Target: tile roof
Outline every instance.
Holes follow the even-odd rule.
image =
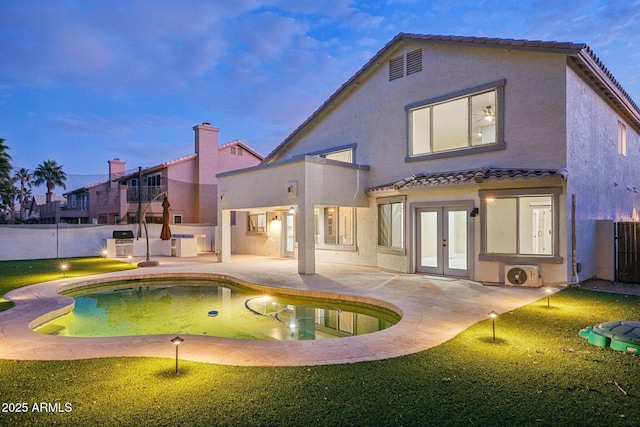
[[[229,146],[240,146],[260,160],[262,160],[264,157],[243,142],[239,140],[234,140],[219,146],[219,151]]]
[[[487,166],[479,168],[459,171],[431,173],[427,174],[421,173],[404,178],[396,182],[368,188],[365,192],[371,192],[387,190],[397,190],[415,187],[422,187],[466,183],[480,183],[486,180],[497,179],[495,180],[525,178],[538,178],[550,176],[558,176],[565,182],[569,174],[566,169],[530,169],[516,168],[512,169],[504,168],[492,168]]]
[[[164,169],[169,166],[177,164],[191,160],[197,158],[198,153],[194,153],[178,158],[161,163],[156,165],[144,168],[140,171],[142,175],[147,175]],[[137,169],[133,169],[135,170],[126,171],[124,175],[123,175],[113,180],[122,182],[133,177],[137,177],[139,173]]]
[[[46,194],[37,194],[32,196],[31,203],[39,206],[47,204],[46,203]],[[66,202],[66,198],[62,195],[54,194],[52,192],[51,201],[53,202],[58,201],[62,202]]]
[[[484,45],[494,47],[513,47],[532,48],[537,50],[542,49],[579,51],[588,46],[584,43],[563,42],[504,38],[497,38],[470,36],[442,35],[406,33],[400,33],[394,39],[400,38],[407,39],[437,42],[441,44],[449,42],[458,45],[464,44],[477,45]]]

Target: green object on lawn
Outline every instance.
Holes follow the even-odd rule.
[[[579,331],[578,335],[583,338],[587,339],[590,344],[606,348],[608,347],[615,350],[633,353],[640,353],[640,322],[635,321],[617,320],[598,324],[592,327],[587,327]]]

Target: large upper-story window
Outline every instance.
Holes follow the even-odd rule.
[[[492,150],[502,148],[504,144],[502,140],[503,128],[503,115],[502,111],[504,80],[502,80],[435,98],[407,106],[409,128],[408,161],[417,160],[437,156],[462,154],[460,150],[481,151]]]
[[[327,159],[339,161],[349,163],[353,163],[353,148],[348,148],[350,149],[346,149],[327,153],[321,156]]]
[[[310,152],[300,156],[295,156],[294,158],[306,156],[310,156],[328,159],[329,160],[338,161],[348,163],[355,163],[355,156],[356,144],[349,144],[330,148],[319,151]]]
[[[161,174],[157,173],[159,174],[150,175],[146,177],[146,182],[148,187],[161,187]]]

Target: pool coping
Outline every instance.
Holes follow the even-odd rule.
[[[418,352],[442,343],[474,323],[487,318],[488,311],[505,312],[547,296],[543,288],[517,288],[489,286],[463,279],[435,278],[417,274],[402,274],[371,267],[319,263],[318,274],[307,276],[297,274],[294,260],[275,260],[263,257],[242,256],[230,263],[217,264],[205,259],[185,262],[167,260],[165,265],[148,269],[140,269],[45,282],[17,289],[6,294],[5,298],[15,302],[15,307],[0,313],[0,357],[7,359],[32,360],[64,360],[109,357],[174,357],[174,346],[170,341],[176,334],[142,336],[86,338],[45,335],[32,331],[33,327],[59,316],[69,310],[72,299],[58,293],[85,285],[127,278],[141,279],[168,275],[197,278],[220,278],[262,290],[298,295],[330,297],[336,295],[353,301],[382,306],[402,315],[402,319],[394,326],[378,332],[357,336],[314,341],[259,341],[196,335],[180,335],[186,340],[180,346],[180,359],[230,365],[253,366],[297,366],[335,364],[391,358]]]

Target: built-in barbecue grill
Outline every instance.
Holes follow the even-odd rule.
[[[116,245],[121,244],[132,244],[133,242],[134,236],[133,231],[127,230],[123,231],[113,231],[113,238],[116,239]]]
[[[129,230],[114,230],[112,234],[112,239],[108,239],[115,243],[115,254],[110,256],[117,256],[119,257],[133,255],[133,251],[134,235],[133,231]]]

